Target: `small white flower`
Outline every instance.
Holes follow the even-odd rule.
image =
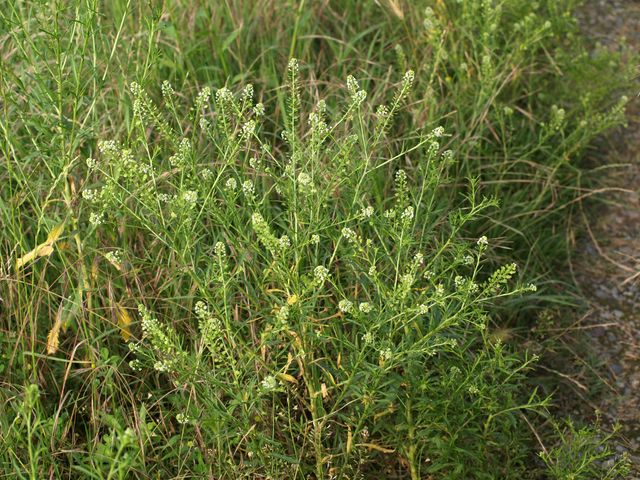
[[[299,68],[299,62],[296,58],[292,58],[289,60],[288,67],[288,68],[291,72],[296,73],[298,72]]]
[[[237,188],[237,181],[234,179],[236,178],[228,178],[225,184],[226,189],[230,191],[235,191]]]
[[[348,300],[344,299],[339,302],[338,307],[341,312],[345,313],[349,313],[353,311],[353,303]]]
[[[166,99],[170,98],[171,97],[175,94],[175,92],[172,86],[168,80],[164,80],[161,86],[161,88],[162,96]]]
[[[367,206],[367,207],[362,209],[361,212],[361,216],[365,218],[369,218],[373,215],[374,211],[374,208],[371,206]]]
[[[253,85],[249,83],[244,88],[242,92],[242,97],[248,101],[252,101],[254,94],[254,89]]]
[[[402,220],[406,222],[410,222],[414,217],[414,209],[412,206],[408,206],[403,212],[401,216]]]
[[[346,82],[347,88],[351,95],[355,95],[359,89],[359,86],[354,76],[350,75],[349,75]]]
[[[242,128],[243,130],[243,134],[247,137],[248,137],[252,136],[255,130],[255,121],[251,120],[245,123],[244,123]]]
[[[409,70],[404,74],[403,81],[403,86],[407,87],[412,85],[414,81],[415,75],[413,70]]]
[[[423,315],[427,314],[429,310],[429,306],[425,304],[421,304],[418,306],[418,310],[419,314]]]
[[[278,387],[278,383],[276,378],[272,375],[269,375],[262,380],[261,384],[264,390],[270,391],[274,390]]]
[[[384,212],[384,217],[390,219],[391,219],[395,218],[396,214],[396,213],[395,209],[389,209]]]
[[[219,102],[231,100],[233,97],[233,95],[229,89],[225,87],[222,88],[217,90],[215,95],[216,97],[216,101]]]
[[[154,364],[154,369],[159,372],[168,372],[171,370],[170,369],[169,365],[165,362],[160,361],[156,361]]]
[[[414,275],[410,273],[407,273],[402,275],[400,279],[402,284],[408,287],[410,287],[414,284],[415,280],[415,279]]]
[[[282,308],[281,306],[276,315],[276,319],[280,322],[282,323],[286,322],[289,316],[289,311],[290,313],[289,307],[286,305],[282,306]]]
[[[129,361],[129,366],[132,370],[136,371],[140,371],[142,369],[142,365],[140,361],[136,359]],[[129,343],[129,345],[132,345],[134,343]]]
[[[279,242],[280,248],[284,250],[285,249],[289,248],[291,246],[291,242],[288,236],[286,235],[284,235],[280,237]]]
[[[311,243],[315,245],[318,245],[320,242],[320,236],[317,234],[313,234],[311,238]]]
[[[86,189],[82,191],[82,197],[87,200],[90,201],[94,200],[96,195],[96,190],[90,189]]]
[[[97,226],[103,223],[104,219],[104,217],[102,213],[91,212],[90,216],[89,221],[93,226]]]
[[[304,172],[300,172],[298,176],[297,180],[300,185],[305,186],[309,186],[313,183],[312,182],[311,176]]]
[[[328,278],[330,274],[329,275],[329,271],[326,267],[322,266],[316,266],[314,270],[314,277],[317,282],[321,284],[325,282]]]
[[[142,89],[140,85],[136,82],[131,82],[130,85],[130,91],[135,95],[137,95],[141,93],[142,91]]]
[[[366,332],[362,337],[362,339],[366,345],[371,345],[374,343],[375,339],[375,337],[373,333],[371,332]]]
[[[487,237],[483,235],[477,241],[477,245],[482,247],[488,245],[488,241]]]
[[[113,265],[117,265],[121,264],[122,260],[121,256],[121,252],[116,250],[117,251],[110,251],[105,254],[105,258]]]
[[[182,413],[178,413],[176,416],[176,421],[180,424],[184,425],[185,424],[192,423],[193,420],[187,415],[186,415]]]
[[[367,92],[364,90],[359,90],[352,96],[353,102],[357,105],[359,105],[363,103],[367,96]]]
[[[425,17],[423,21],[423,25],[424,29],[428,32],[432,30],[435,27],[437,19],[436,20],[435,14],[432,8],[428,6],[425,10]]]
[[[226,247],[224,243],[220,241],[219,241],[215,244],[214,249],[214,251],[216,256],[221,258],[226,256]]]
[[[196,192],[192,190],[188,190],[183,193],[183,199],[189,208],[191,208],[196,204],[197,200],[197,192]]]
[[[389,108],[385,105],[381,105],[377,108],[376,112],[376,116],[381,120],[385,119],[390,115],[390,111]]]
[[[211,91],[210,87],[206,86],[198,93],[196,100],[196,104],[202,107],[208,102],[211,96]]]
[[[263,103],[258,103],[254,106],[253,110],[255,115],[259,117],[264,115],[265,113],[265,108]]]
[[[242,190],[244,195],[248,197],[253,197],[253,196],[255,192],[255,188],[253,183],[251,180],[247,180],[242,183]]]
[[[119,149],[115,141],[111,140],[106,140],[98,142],[98,149],[101,153],[113,156],[116,156],[119,150]]]
[[[359,304],[359,308],[360,312],[365,313],[370,313],[373,309],[372,305],[370,303],[366,302],[363,302]]]
[[[198,318],[207,318],[209,315],[209,308],[207,304],[205,302],[201,301],[197,301],[194,307],[194,312]]]
[[[350,243],[355,243],[357,239],[357,234],[350,228],[346,227],[342,229],[342,236]]]
[[[188,162],[191,149],[191,145],[189,140],[187,138],[183,138],[180,143],[178,147],[178,151],[173,155],[169,159],[170,164],[175,167],[185,167]]]
[[[252,157],[249,161],[249,166],[255,170],[259,170],[261,167],[261,161],[256,157]]]
[[[290,177],[294,175],[294,167],[292,163],[290,162],[286,164],[284,168],[284,172],[282,176],[285,177],[289,176]]]

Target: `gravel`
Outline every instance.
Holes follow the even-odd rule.
[[[640,165],[638,161],[640,150],[640,104],[635,98],[629,108],[630,118],[629,127],[613,134],[607,140],[606,162],[611,163],[629,163],[630,167],[613,177],[616,186],[628,189],[634,193],[611,195],[612,204],[598,214],[594,223],[590,226],[592,234],[580,243],[575,254],[575,271],[579,283],[590,302],[590,312],[583,322],[593,328],[587,329],[590,347],[608,369],[608,378],[603,378],[609,386],[595,405],[602,413],[602,420],[605,428],[620,422],[624,439],[615,448],[619,454],[627,453],[634,464],[633,479],[640,479],[640,206],[638,193],[640,189]],[[618,52],[624,45],[640,53],[640,2],[632,0],[587,0],[577,16],[581,29],[599,45]]]

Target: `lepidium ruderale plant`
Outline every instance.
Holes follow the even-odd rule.
[[[447,134],[440,126],[416,127],[406,138],[389,138],[389,126],[404,104],[415,77],[409,70],[390,91],[387,105],[371,105],[355,77],[346,78],[345,96],[309,107],[302,91],[298,61],[290,60],[283,109],[270,113],[271,106],[255,102],[253,88],[202,90],[185,118],[179,116],[184,107],[168,83],[162,86],[163,104],[157,106],[137,83],[131,89],[138,126],[125,141],[103,141],[83,192],[91,205],[84,217],[118,249],[112,290],[103,294],[128,296],[130,310],[138,303],[129,359],[130,372],[148,389],[148,415],[155,420],[154,434],[143,438],[149,456],[176,455],[158,475],[196,474],[219,478],[364,478],[381,473],[406,478],[469,478],[483,472],[505,479],[522,473],[527,416],[544,410],[544,403],[522,381],[533,358],[510,351],[492,336],[491,306],[508,296],[519,295],[535,287],[514,282],[515,263],[490,271],[483,267],[492,239],[463,237],[466,226],[497,209],[497,201],[482,197],[473,178],[455,206],[440,200],[457,153],[440,147]],[[265,118],[282,121],[278,131]]]

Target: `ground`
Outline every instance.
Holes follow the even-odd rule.
[[[620,452],[628,450],[635,467],[635,478],[640,478],[640,205],[638,192],[640,187],[640,99],[634,98],[630,105],[628,127],[612,134],[603,144],[606,165],[625,164],[611,175],[616,188],[607,198],[607,206],[602,208],[590,223],[584,239],[579,242],[573,260],[574,272],[579,285],[589,300],[590,308],[579,324],[589,332],[587,337],[590,347],[608,371],[603,380],[608,388],[594,406],[601,411],[604,425],[621,422],[625,442],[617,447]],[[620,49],[624,43],[636,52],[640,51],[640,3],[636,0],[589,0],[580,14],[580,24],[589,36],[607,48]]]

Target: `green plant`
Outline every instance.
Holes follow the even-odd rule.
[[[34,480],[48,477],[61,478],[69,473],[68,469],[81,474],[83,478],[89,478],[109,480],[129,478],[130,472],[137,466],[139,453],[133,430],[123,428],[119,420],[105,413],[100,418],[99,425],[106,430],[102,439],[97,440],[89,452],[73,455],[61,462],[59,457],[53,454],[52,445],[65,444],[65,436],[69,434],[70,419],[65,414],[59,415],[48,414],[43,407],[38,386],[33,384],[26,388],[20,397],[8,400],[3,409],[0,437],[2,444],[0,454],[3,461],[3,472],[13,478]],[[82,457],[87,459],[86,465]]]
[[[4,470],[26,476],[144,478],[151,472],[173,479],[197,475],[337,475],[439,477],[537,475],[528,425],[546,405],[526,382],[532,359],[511,341],[500,343],[502,327],[543,303],[568,303],[566,293],[555,291],[571,212],[601,170],[585,170],[582,155],[594,136],[622,121],[624,102],[616,94],[628,85],[629,73],[613,53],[586,54],[571,16],[574,1],[410,2],[166,1],[162,5],[125,1],[24,2],[7,0],[0,11],[0,36],[7,47],[0,65],[0,329],[1,400],[10,400],[37,383],[40,394],[29,421],[33,446],[27,459],[11,423],[22,407],[12,400],[1,418]],[[301,58],[298,72],[292,63],[284,89],[280,78],[292,56]],[[522,283],[532,279],[542,287],[535,294]]]
[[[563,427],[555,425],[558,432],[559,443],[547,451],[540,452],[540,456],[548,467],[550,478],[568,480],[590,479],[595,478],[609,480],[627,478],[630,472],[630,462],[627,454],[620,455],[611,449],[610,443],[615,437],[619,430],[619,426],[615,427],[613,433],[605,433],[596,426],[586,426],[578,428],[570,421],[566,421]]]
[[[93,206],[85,215],[104,241],[118,250],[109,260],[117,271],[128,265],[120,283],[132,272],[147,286],[148,265],[154,265],[153,276],[163,280],[154,291],[140,290],[135,297],[145,299],[139,307],[144,342],[129,344],[136,355],[130,366],[169,388],[157,390],[176,417],[162,428],[197,440],[178,464],[217,478],[262,476],[303,478],[313,472],[317,478],[349,478],[386,468],[405,469],[413,479],[436,471],[439,476],[490,478],[497,468],[510,478],[523,469],[521,411],[543,411],[545,402],[522,390],[521,380],[531,360],[521,360],[489,336],[487,308],[497,300],[533,287],[510,286],[517,267],[509,264],[488,275],[482,273],[488,239],[471,242],[463,237],[464,227],[497,202],[479,196],[475,179],[456,209],[440,199],[454,163],[453,151],[442,151],[443,128],[415,132],[416,143],[399,145],[386,133],[411,89],[413,72],[407,72],[388,105],[371,108],[353,76],[346,79],[350,100],[344,108],[321,100],[310,114],[304,114],[297,60],[289,63],[285,124],[280,141],[264,129],[261,117],[266,107],[252,102],[253,88],[247,85],[237,97],[225,87],[215,92],[213,112],[208,109],[209,89],[199,93],[185,127],[170,87],[165,84],[165,109],[158,109],[137,84],[131,85],[138,125],[124,146],[112,141],[101,142],[101,155],[89,162],[92,173],[82,194]],[[133,236],[117,235],[123,224]],[[157,258],[169,259],[162,267],[153,261]]]

